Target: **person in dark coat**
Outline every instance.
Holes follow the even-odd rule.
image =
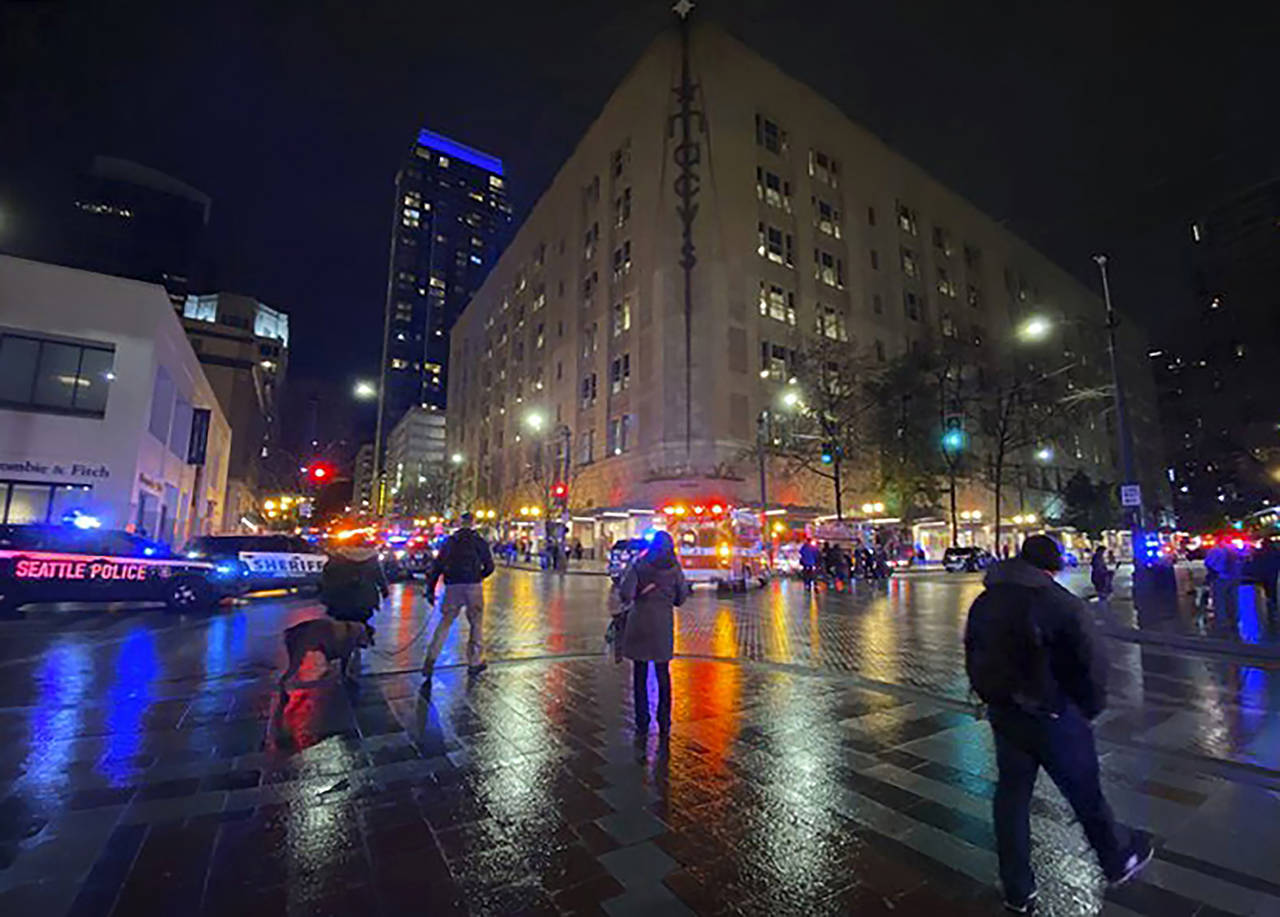
[[[1106,658],[1087,606],[1053,579],[1064,564],[1060,547],[1045,534],[1027,537],[1017,558],[992,564],[985,574],[983,591],[970,607],[965,634],[966,669],[973,689],[987,704],[995,745],[998,779],[993,804],[999,871],[1007,909],[1016,913],[1031,913],[1036,892],[1030,859],[1030,805],[1038,771],[1043,767],[1073,808],[1108,880],[1115,885],[1129,880],[1150,861],[1153,851],[1149,834],[1118,825],[1101,790],[1092,721],[1106,706]]]
[[[652,662],[658,689],[657,721],[661,734],[669,733],[671,718],[671,688],[669,667],[674,645],[674,607],[682,605],[691,591],[676,557],[672,538],[669,533],[661,531],[655,534],[649,547],[629,565],[619,584],[619,594],[627,614],[622,639],[622,654],[633,661],[633,680],[636,732],[647,733],[650,722],[648,686],[648,668]]]
[[[337,547],[329,557],[321,573],[320,586],[320,598],[329,616],[339,620],[367,623],[380,603],[389,593],[389,586],[376,552],[366,535],[355,535]]]
[[[442,545],[428,574],[424,594],[429,604],[435,605],[437,580],[443,578],[445,586],[439,605],[440,617],[430,638],[421,672],[429,681],[444,641],[456,618],[465,608],[469,629],[467,649],[468,673],[476,676],[486,668],[482,639],[484,604],[482,581],[495,571],[490,547],[484,537],[472,528],[473,516],[465,512],[460,518],[460,526]]]
[[[1096,548],[1091,559],[1091,582],[1100,601],[1109,598],[1112,592],[1113,573],[1108,566],[1106,547],[1100,544]]]

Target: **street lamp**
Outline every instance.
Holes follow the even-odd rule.
[[[462,453],[458,452],[454,452],[450,457],[451,463],[455,465],[460,465],[464,461],[464,457]]]
[[[793,408],[801,407],[801,395],[796,389],[788,389],[782,394],[781,399],[783,405],[789,408]]]
[[[1053,326],[1048,318],[1041,316],[1032,316],[1025,321],[1017,331],[1018,336],[1025,340],[1034,341],[1042,340],[1049,335]]]
[[[352,391],[353,396],[357,399],[366,401],[375,399],[378,394],[377,388],[375,384],[367,380],[358,380],[354,385]]]
[[[546,422],[544,415],[540,412],[536,411],[530,411],[525,415],[524,420],[525,425],[530,429],[534,431],[538,431],[542,429]]]
[[[1042,463],[1046,463],[1052,461],[1054,457],[1054,450],[1048,446],[1039,448],[1035,453],[1035,458]]]

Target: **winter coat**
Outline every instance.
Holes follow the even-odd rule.
[[[673,657],[674,641],[674,607],[682,605],[690,593],[690,588],[674,555],[653,557],[647,552],[642,554],[628,567],[619,584],[619,594],[624,607],[628,609],[621,646],[623,656],[636,661],[668,661]]]
[[[1011,617],[1024,604],[1046,657],[1047,669],[1040,684],[1033,689],[1039,696],[1019,704],[1025,707],[1031,705],[1044,712],[1060,712],[1068,701],[1092,720],[1106,707],[1107,659],[1092,618],[1084,602],[1045,573],[1019,558],[996,563],[988,568],[984,578],[985,591],[970,608],[965,635],[966,667],[973,682],[975,670],[992,661],[979,658],[982,647],[1001,646],[1000,628],[1008,628]]]
[[[332,618],[366,621],[390,590],[376,553],[371,547],[342,547],[330,556],[321,574],[320,597]]]

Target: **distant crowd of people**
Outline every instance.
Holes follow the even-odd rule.
[[[800,573],[806,588],[812,588],[820,579],[832,585],[848,586],[854,578],[865,580],[882,580],[890,576],[889,555],[883,545],[863,543],[860,539],[853,542],[850,550],[837,543],[806,541],[799,550]]]

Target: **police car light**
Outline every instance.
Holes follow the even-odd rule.
[[[99,518],[88,514],[78,509],[73,509],[63,516],[62,521],[67,524],[70,524],[82,530],[96,529],[101,527],[101,522]]]

